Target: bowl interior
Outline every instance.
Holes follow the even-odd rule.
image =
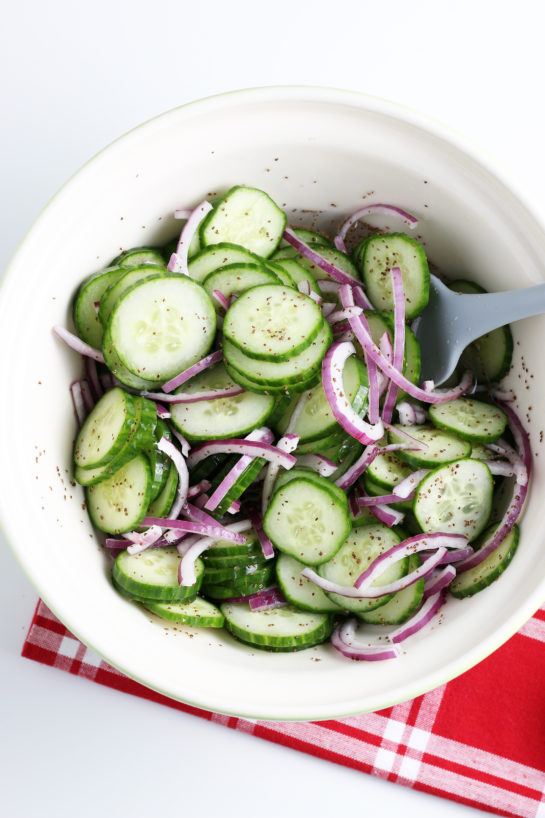
[[[5,535],[42,596],[67,626],[120,670],[174,698],[226,713],[274,719],[326,718],[385,707],[434,687],[475,663],[506,639],[540,605],[544,591],[543,516],[538,499],[543,489],[540,416],[545,413],[545,393],[538,363],[545,345],[545,320],[538,318],[516,324],[514,366],[506,382],[517,392],[519,409],[529,428],[536,457],[533,484],[524,517],[519,553],[502,579],[472,600],[450,600],[428,633],[408,641],[402,657],[394,663],[356,663],[343,659],[328,645],[294,654],[271,654],[247,649],[225,634],[167,625],[119,597],[109,585],[109,563],[83,511],[84,495],[70,475],[71,448],[75,427],[67,385],[80,374],[78,358],[51,335],[52,324],[70,324],[70,299],[82,278],[108,263],[122,248],[166,242],[179,229],[171,214],[175,208],[189,206],[239,183],[264,188],[287,212],[292,225],[314,225],[330,231],[366,200],[400,204],[421,218],[415,233],[424,242],[431,260],[448,276],[473,278],[489,290],[519,288],[543,281],[544,228],[515,194],[471,148],[464,147],[459,138],[394,106],[358,95],[322,89],[281,89],[249,91],[206,100],[165,114],[121,138],[88,163],[56,196],[26,237],[4,281],[0,302],[0,341],[3,351],[4,382],[12,387],[0,410],[0,443],[4,464],[1,475],[0,514]]]

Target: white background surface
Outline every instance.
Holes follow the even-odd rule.
[[[58,0],[21,2],[4,6],[0,34],[0,71],[2,231],[0,270],[4,269],[24,233],[54,192],[92,155],[124,131],[168,109],[204,96],[243,87],[282,84],[326,85],[372,93],[416,108],[458,129],[491,152],[544,204],[543,129],[543,7],[540,0],[467,2],[347,0],[343,3],[241,0],[197,2],[161,0],[96,0],[87,4]],[[243,816],[256,812],[263,818],[284,813],[300,817],[328,815],[337,808],[373,816],[468,816],[476,811],[378,780],[117,692],[20,658],[20,649],[38,597],[2,541],[0,560],[3,593],[0,626],[0,725],[0,787],[3,813],[11,818],[91,818],[129,815],[133,818],[170,813]]]

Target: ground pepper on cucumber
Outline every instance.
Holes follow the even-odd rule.
[[[410,233],[417,220],[401,208],[382,204],[368,205],[345,221],[333,241],[318,232],[286,227],[286,216],[264,191],[238,185],[218,201],[175,212],[185,223],[178,240],[166,248],[132,248],[80,284],[72,306],[76,335],[58,326],[54,331],[85,359],[85,376],[70,386],[79,427],[74,446],[75,478],[84,488],[92,525],[108,535],[105,544],[113,559],[112,584],[120,594],[163,619],[194,626],[222,628],[250,647],[279,651],[300,650],[330,640],[335,649],[350,659],[378,660],[398,657],[401,643],[432,620],[448,594],[463,599],[483,590],[507,568],[518,546],[518,525],[532,468],[528,436],[499,383],[510,367],[513,345],[508,326],[477,340],[464,354],[457,384],[445,390],[420,385],[420,349],[410,325],[428,303],[429,266],[422,246]],[[348,255],[344,240],[354,225],[379,211],[400,222],[397,233],[372,232]],[[496,512],[495,497],[507,479],[510,499],[503,514]],[[481,290],[473,282],[457,281],[450,286],[462,292]]]

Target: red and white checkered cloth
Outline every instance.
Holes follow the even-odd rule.
[[[152,691],[118,672],[75,638],[40,600],[22,651],[24,656],[100,683],[331,761],[419,790],[444,797],[500,815],[545,818],[545,607],[538,611],[522,629],[494,654],[460,677],[414,700],[377,712],[343,719],[318,722],[285,722],[253,721],[220,715],[179,703]]]

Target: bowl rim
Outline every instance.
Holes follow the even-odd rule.
[[[125,140],[144,128],[184,111],[198,115],[203,112],[227,105],[233,99],[246,104],[279,101],[306,101],[327,103],[346,104],[371,112],[388,116],[419,128],[452,146],[470,157],[500,182],[532,215],[545,236],[545,211],[519,179],[485,149],[454,128],[432,117],[404,104],[361,92],[326,86],[302,85],[272,85],[233,90],[190,101],[147,119],[111,141],[79,167],[49,200],[31,224],[20,241],[0,281],[0,301],[3,300],[4,286],[12,274],[17,258],[29,236],[45,217],[54,203],[79,175],[114,145]],[[33,572],[31,560],[25,561],[16,544],[16,533],[10,538],[7,532],[11,526],[6,515],[0,515],[0,531],[24,573],[50,610],[78,639],[121,673],[170,699],[201,709],[211,710],[244,719],[296,721],[313,721],[335,718],[343,718],[390,707],[428,692],[459,676],[489,656],[517,632],[520,628],[542,605],[545,598],[545,578],[523,604],[484,640],[476,646],[435,672],[428,673],[420,683],[406,686],[398,696],[348,710],[334,709],[327,705],[316,713],[297,716],[276,712],[266,715],[261,712],[254,716],[221,706],[221,702],[195,701],[168,692],[142,679],[107,656],[70,624],[70,611],[64,611],[62,603],[52,602],[40,588],[40,578]]]

